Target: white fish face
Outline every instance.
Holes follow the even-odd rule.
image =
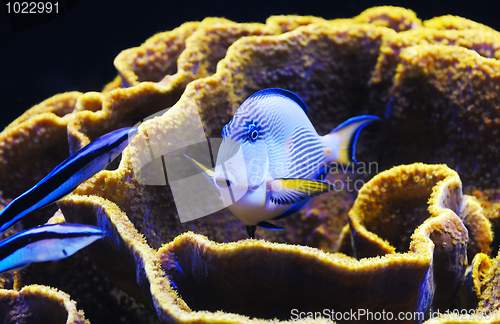
[[[214,181],[216,186],[220,192],[226,206],[228,206],[238,201],[246,195],[248,191],[254,190],[263,184],[269,166],[266,145],[263,140],[250,143],[246,142],[242,143],[230,138],[224,138],[218,152],[217,160],[214,177]]]
[[[259,222],[271,219],[290,207],[287,205],[277,205],[269,200],[269,190],[267,182],[266,180],[263,184],[252,190],[250,190],[239,200],[235,203],[228,206],[228,209],[242,222],[247,225],[257,225]]]

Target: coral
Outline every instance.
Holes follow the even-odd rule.
[[[216,244],[197,234],[183,234],[164,246],[155,254],[119,208],[107,200],[94,196],[73,195],[59,205],[68,220],[96,224],[108,229],[111,251],[105,253],[106,247],[98,247],[100,260],[115,265],[120,264],[121,274],[113,273],[112,280],[130,282],[122,277],[126,269],[136,270],[128,275],[137,277],[142,289],[147,288],[160,317],[165,320],[181,316],[188,321],[193,321],[202,316],[209,321],[217,319],[223,320],[225,315],[200,311],[215,311],[221,309],[253,317],[270,318],[274,316],[285,319],[293,307],[315,312],[330,307],[340,310],[354,304],[375,311],[389,310],[387,305],[393,305],[392,311],[427,311],[432,301],[431,296],[420,305],[414,298],[421,295],[427,296],[438,295],[440,303],[449,303],[465,270],[468,237],[466,227],[449,206],[458,210],[462,198],[459,179],[455,172],[443,166],[430,166],[419,164],[382,172],[363,188],[375,187],[383,179],[395,179],[389,174],[400,173],[414,186],[408,185],[423,198],[423,206],[429,197],[435,200],[429,208],[434,215],[420,220],[423,224],[413,234],[410,246],[400,252],[384,253],[384,257],[356,259],[339,254],[327,254],[311,248],[250,240],[226,244]],[[391,297],[386,295],[392,285],[405,288],[401,291],[414,291],[405,295],[409,300],[398,294]],[[387,192],[400,193],[401,186],[383,186]],[[346,291],[336,300],[331,294],[332,289]],[[372,196],[372,200],[383,205],[386,201],[384,196]],[[360,299],[359,289],[367,289],[366,301]],[[422,213],[422,206],[409,206],[417,213]],[[296,287],[297,276],[308,281]],[[367,203],[362,200],[355,204],[355,210],[364,210],[358,205]],[[130,159],[129,152],[125,152],[124,160]],[[380,291],[381,296],[374,296],[373,291]],[[130,264],[123,264],[123,260],[132,260]],[[280,300],[279,305],[269,300]],[[101,265],[104,270],[113,267]],[[442,285],[429,284],[436,281]],[[413,222],[414,228],[421,225]],[[415,201],[422,202],[418,196]],[[353,292],[352,297],[346,292]]]
[[[384,6],[371,8],[366,10],[352,20],[357,23],[368,23],[372,25],[386,27],[394,30],[397,32],[401,32],[421,27],[422,24],[413,11],[398,7]]]
[[[460,296],[459,301],[462,311],[449,315],[442,315],[438,318],[429,321],[429,323],[468,323],[472,322],[489,323],[498,323],[499,298],[500,294],[499,287],[499,281],[500,271],[499,267],[500,261],[500,254],[492,260],[487,254],[479,253],[475,255],[468,269]]]
[[[466,230],[455,215],[448,213],[440,216],[438,221],[433,219],[415,232],[412,249],[406,254],[393,253],[379,258],[366,258],[359,260],[340,254],[327,254],[311,248],[271,243],[263,241],[244,241],[226,244],[216,244],[199,235],[186,233],[160,249],[158,253],[168,276],[193,310],[222,310],[264,318],[290,319],[290,308],[313,312],[331,308],[339,312],[349,312],[353,305],[373,312],[427,311],[433,292],[432,264],[434,244],[429,237],[434,236],[435,242],[457,239],[458,254],[464,256],[466,243]],[[397,291],[413,292],[407,294],[391,293]],[[421,299],[417,301],[418,296],[429,296]],[[331,293],[342,290],[342,294]]]
[[[449,15],[444,16],[436,17],[423,22],[423,26],[427,28],[437,29],[454,30],[463,30],[472,29],[480,31],[496,31],[489,27],[484,25],[461,17]]]
[[[498,59],[500,56],[500,38],[497,31],[482,31],[479,33],[475,30],[471,29],[461,30],[445,30],[423,29],[418,29],[403,33],[399,33],[387,39],[380,49],[381,54],[379,57],[377,65],[371,81],[375,84],[379,83],[386,84],[392,83],[396,69],[404,57],[400,55],[402,50],[409,47],[417,45],[442,44],[448,46],[458,46],[464,48],[473,50],[485,58],[493,58]]]
[[[272,319],[289,320],[291,308],[306,311],[365,309],[374,311],[427,311],[433,308],[497,309],[498,260],[488,256],[499,244],[491,239],[500,227],[497,193],[499,154],[498,79],[499,33],[487,27],[459,17],[444,16],[421,22],[412,11],[394,7],[370,8],[355,18],[327,21],[318,17],[272,16],[263,24],[239,24],[218,17],[187,23],[172,31],[157,34],[138,47],[123,51],[114,62],[120,75],[100,92],[60,94],[35,106],[0,133],[0,205],[29,188],[67,156],[104,133],[117,128],[141,123],[138,135],[113,165],[115,170],[104,170],[77,188],[74,193],[58,203],[60,210],[50,222],[76,222],[100,226],[108,236],[74,257],[52,264],[34,265],[19,272],[2,274],[0,300],[31,296],[32,283],[54,286],[71,294],[91,322],[267,322]],[[326,134],[347,118],[365,113],[386,117],[381,123],[370,125],[359,137],[356,155],[359,161],[376,161],[376,168],[354,169],[352,173],[332,172],[327,179],[347,189],[340,192],[330,192],[312,200],[298,215],[279,221],[287,230],[258,232],[259,240],[247,240],[242,224],[225,209],[193,221],[180,223],[171,186],[180,175],[164,174],[164,158],[189,145],[207,145],[207,137],[214,141],[244,99],[254,92],[269,87],[282,87],[296,92],[308,105],[310,119],[320,134]],[[53,207],[25,220],[15,231],[44,222],[56,211]],[[36,299],[54,305],[53,290],[38,286]],[[189,192],[193,200],[201,200],[203,193]],[[417,161],[440,164],[414,164],[391,167]],[[13,303],[9,311],[17,312],[18,305]],[[59,314],[71,314],[60,307]]]
[[[55,289],[44,286],[34,285],[24,287],[19,291],[0,289],[0,319],[5,323],[61,323],[74,324],[86,323],[83,312],[77,310],[75,303],[68,295]]]
[[[100,97],[97,93],[81,98],[78,104],[79,112],[68,127],[68,131],[73,138],[70,142],[70,147],[73,152],[90,141],[82,133],[93,138],[124,125],[132,125],[157,112],[172,106],[178,101],[186,85],[193,80],[205,77],[214,73],[218,62],[223,58],[228,47],[239,38],[252,35],[267,35],[279,30],[263,24],[238,24],[225,19],[213,18],[208,18],[201,22],[187,23],[173,31],[160,33],[152,37],[139,47],[126,50],[119,54],[115,60],[115,66],[120,73],[122,86],[128,88],[116,88],[115,84],[106,88],[107,95]]]
[[[491,223],[495,233],[500,233],[500,189],[488,189],[484,190],[472,189],[470,194],[478,200],[483,210],[485,215]],[[500,237],[496,235],[493,242],[492,247],[492,255],[497,255],[500,245]]]
[[[359,192],[355,203],[349,212],[349,225],[357,258],[369,257],[406,250],[409,245],[410,236],[414,228],[420,225],[425,219],[439,215],[443,209],[450,209],[461,218],[468,230],[468,255],[470,259],[480,252],[489,253],[493,237],[488,219],[483,215],[481,206],[471,197],[462,194],[462,184],[456,172],[442,165],[434,165],[414,164],[406,166],[398,167],[380,173],[369,181]]]
[[[150,162],[150,156],[144,154],[144,149],[150,146],[152,151],[167,154],[182,147],[205,141],[205,136],[219,136],[222,127],[230,118],[243,99],[259,88],[265,88],[274,85],[302,92],[308,89],[301,89],[294,82],[296,76],[309,74],[311,87],[327,78],[326,72],[344,74],[348,66],[335,63],[350,58],[352,70],[360,70],[349,79],[345,78],[341,83],[337,77],[330,76],[333,89],[337,83],[354,91],[362,91],[367,81],[367,73],[375,65],[377,50],[383,37],[383,29],[371,29],[363,25],[342,26],[324,24],[303,26],[300,30],[277,36],[255,38],[251,37],[243,38],[232,45],[232,49],[218,65],[219,72],[212,76],[191,82],[187,87],[181,99],[166,114],[143,122],[137,139],[129,151],[130,161],[118,172],[102,172],[74,192],[80,195],[95,195],[111,200],[121,208],[139,231],[144,234],[153,248],[157,248],[173,239],[182,232],[193,230],[219,242],[241,239],[245,237],[237,220],[224,210],[221,215],[182,224],[178,221],[171,192],[168,187],[143,186],[133,173]],[[121,112],[149,103],[156,97],[153,84],[145,82],[133,88],[113,90],[102,102],[108,102],[127,90],[128,96],[114,103],[112,111]],[[311,119],[323,118],[322,127],[330,131],[348,116],[340,114],[334,116],[322,112],[317,106],[331,95],[339,96],[332,91],[325,93],[325,89],[313,89],[308,93],[318,101],[309,107],[312,112],[316,108],[317,114],[311,113]],[[95,113],[85,110],[78,113],[79,123],[83,120],[89,125],[100,125],[102,120],[109,122],[115,121],[100,111]],[[70,136],[76,142],[83,137],[82,132],[76,131],[71,123],[68,127]],[[344,111],[355,108],[351,102],[342,103],[338,100],[338,105],[347,105]],[[303,67],[304,60],[314,62],[314,66]],[[274,240],[282,234],[274,233],[266,237]],[[280,81],[280,74],[286,70],[289,74]],[[365,75],[365,81],[360,81],[355,77]],[[291,70],[288,66],[297,66],[297,71]],[[303,51],[297,51],[296,47],[304,47]],[[85,101],[88,95],[84,95],[80,101]],[[253,44],[257,38],[259,46]],[[361,47],[361,43],[365,44],[366,49]],[[267,73],[270,77],[262,78]]]
[[[349,226],[355,255],[358,259],[395,253],[397,251],[404,251],[414,243],[409,243],[414,228],[418,226],[427,219],[434,219],[444,212],[452,212],[460,218],[467,229],[468,234],[464,244],[467,246],[469,259],[484,249],[484,253],[489,253],[489,246],[492,241],[492,234],[489,222],[484,216],[480,207],[470,196],[462,195],[462,185],[457,173],[443,165],[434,165],[414,164],[406,166],[396,167],[381,173],[370,180],[359,192],[354,205],[349,212]],[[460,284],[467,260],[466,255],[461,255],[452,261],[458,264],[438,266],[435,261],[433,275],[441,280],[436,280],[436,295],[435,309],[445,309],[450,306],[452,300],[447,300],[442,290],[447,291],[448,296],[452,296]],[[434,257],[438,254],[453,255],[448,249],[455,249],[461,238],[451,235],[451,241],[443,241],[440,245],[435,242]],[[449,270],[459,266],[463,270]],[[450,275],[449,271],[455,272],[455,276]]]
[[[67,134],[67,125],[72,116],[72,112],[77,101],[83,93],[77,92],[69,92],[56,95],[31,108],[5,128],[0,134],[0,184],[1,192],[0,205],[4,206],[3,201],[12,199],[26,191],[48,173],[63,160],[69,156]],[[57,210],[56,206],[51,206],[35,212],[22,223],[29,227],[35,226],[44,222]]]
[[[499,265],[500,258],[497,255],[497,258],[490,260],[487,259],[483,261],[479,257],[476,263],[484,263],[477,266],[483,268],[472,274],[475,284],[476,291],[479,296],[479,309],[485,311],[496,312],[500,308],[499,299],[500,294],[499,287],[500,272]]]
[[[0,134],[0,181],[0,185],[4,198],[9,197],[14,198],[29,188],[29,183],[35,183],[48,173],[61,161],[68,156],[67,125],[77,100],[82,94],[77,91],[57,95],[31,108],[5,128]],[[11,172],[16,169],[22,172]],[[45,156],[40,160],[38,156]]]
[[[400,55],[401,63],[398,67],[394,86],[391,92],[390,107],[387,113],[388,120],[388,144],[394,147],[389,160],[398,163],[404,163],[417,158],[426,162],[444,161],[459,171],[463,170],[462,179],[470,186],[478,188],[495,188],[498,171],[495,161],[499,160],[498,126],[500,122],[497,108],[499,99],[495,94],[500,86],[498,75],[500,66],[497,60],[485,58],[473,51],[455,46],[427,45],[417,45],[405,49]],[[410,137],[416,139],[413,143],[422,147],[429,147],[429,150],[418,150],[407,143]],[[425,98],[433,98],[432,102]]]

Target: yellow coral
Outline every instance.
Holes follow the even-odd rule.
[[[52,288],[36,285],[24,286],[20,291],[0,289],[0,312],[5,322],[9,322],[52,323],[82,324],[87,323],[82,312],[77,310],[75,301],[74,303],[67,294]]]
[[[474,29],[480,31],[496,31],[489,27],[462,17],[455,16],[449,15],[443,15],[445,16],[436,17],[423,22],[423,26],[427,28],[440,29],[457,30],[461,30]]]
[[[22,193],[48,173],[61,161],[69,155],[67,140],[67,126],[76,102],[82,94],[76,91],[57,95],[31,108],[5,128],[0,134],[0,184],[4,197],[14,198]]]
[[[438,215],[441,209],[449,208],[458,215],[462,198],[460,179],[454,171],[444,166],[436,165],[413,164],[408,166],[396,167],[381,173],[370,180],[358,193],[358,198],[349,212],[349,222],[353,236],[353,243],[356,248],[358,258],[393,253],[397,250],[402,252],[408,248],[409,240],[414,228],[418,227],[427,218]],[[441,197],[451,190],[453,196],[448,199]]]
[[[418,155],[420,159],[445,161],[456,168],[466,170],[461,176],[468,185],[483,188],[495,187],[496,178],[498,173],[495,163],[488,162],[497,159],[500,142],[497,135],[500,122],[497,107],[500,98],[496,94],[500,88],[499,78],[500,64],[498,60],[485,58],[473,51],[457,46],[429,45],[417,45],[404,49],[400,55],[401,63],[397,69],[391,94],[390,109],[387,113],[389,126],[387,135],[390,139],[387,144],[393,147],[398,156],[394,156],[394,161],[403,162]],[[432,148],[428,150],[414,150],[407,142],[411,141],[416,138],[419,146]],[[420,87],[412,87],[418,83]]]
[[[368,23],[376,26],[380,26],[390,28],[398,32],[414,29],[421,27],[422,23],[413,11],[398,7],[386,6],[369,8],[353,19],[357,23]]]
[[[428,225],[430,230],[437,232],[450,232],[450,239],[435,244],[434,254],[454,255],[450,250],[457,249],[457,244],[463,245],[460,249],[473,249],[469,252],[473,257],[478,252],[478,248],[485,248],[487,253],[492,240],[490,225],[477,204],[471,197],[462,195],[461,182],[456,172],[443,165],[426,165],[420,163],[392,168],[379,174],[369,181],[359,192],[355,203],[349,212],[349,225],[356,258],[390,254],[396,251],[405,251],[410,244],[410,250],[414,250],[415,235],[412,229],[423,223]],[[442,279],[436,280],[436,289],[435,308],[447,308],[451,302],[442,294],[448,294],[448,298],[457,290],[467,263],[467,255],[462,255],[451,261],[457,264],[435,265],[434,276]],[[447,224],[430,220],[444,213],[449,213],[459,216],[469,230],[465,239],[459,235],[453,234],[456,224]],[[455,277],[447,272],[452,267],[462,268],[454,271]],[[410,235],[413,243],[409,243]]]

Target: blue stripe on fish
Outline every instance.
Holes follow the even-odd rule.
[[[304,112],[305,113],[307,114],[308,110],[307,106],[304,102],[299,96],[292,92],[291,91],[279,88],[270,88],[259,91],[251,96],[246,100],[260,97],[271,96],[276,96],[276,95],[285,97],[290,99],[300,106]]]
[[[117,129],[98,138],[69,157],[56,167],[46,176],[30,189],[15,199],[0,212],[0,233],[4,232],[11,226],[26,215],[40,208],[48,205],[67,196],[82,183],[104,168],[119,155],[137,133],[137,128],[126,128]]]
[[[87,225],[62,223],[64,224],[47,225],[41,226],[17,233],[0,242],[0,272],[21,268],[33,262],[56,261],[68,257],[106,235],[97,227]]]
[[[224,126],[222,133],[222,137],[229,137],[227,136],[230,132],[232,137],[239,140],[244,139],[247,135],[246,129],[240,129],[240,124],[251,125],[253,120],[258,119],[262,129],[267,129],[272,124],[277,121],[272,116],[272,114],[268,114],[264,111],[260,111],[257,116],[253,111],[250,110],[246,112],[240,111],[239,117],[240,119],[237,126],[233,128],[231,122]],[[301,98],[294,93],[290,91],[278,88],[268,88],[270,89],[265,89],[258,92],[249,97],[246,101],[250,102],[253,101],[259,101],[265,99],[270,96],[277,96],[289,99],[298,105],[303,111],[307,115],[308,108]]]

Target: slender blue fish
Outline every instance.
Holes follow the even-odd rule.
[[[0,212],[0,233],[2,233],[26,215],[40,208],[55,202],[63,198],[69,194],[82,183],[104,168],[119,155],[137,133],[137,129],[128,127],[116,130],[106,134],[98,138],[72,155],[56,167],[46,176],[30,189],[16,198],[3,209]]]
[[[325,136],[319,136],[307,116],[307,108],[304,102],[295,94],[287,90],[271,88],[256,93],[243,102],[231,120],[222,130],[223,141],[219,149],[215,170],[211,170],[190,158],[194,163],[212,179],[228,209],[246,225],[248,235],[253,239],[256,226],[272,229],[283,229],[267,221],[280,219],[292,215],[301,209],[312,197],[333,189],[330,183],[322,181],[329,171],[332,163],[357,163],[355,159],[355,144],[362,128],[379,118],[375,116],[360,116],[349,119]]]
[[[11,236],[0,242],[0,272],[23,268],[33,262],[56,261],[68,257],[106,235],[97,227],[87,225],[62,223],[64,224],[47,225],[41,226],[23,231]]]

